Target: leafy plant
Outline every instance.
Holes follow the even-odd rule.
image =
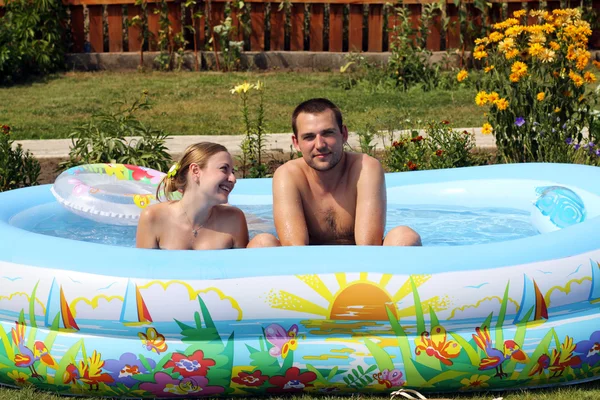
[[[37,180],[40,173],[40,166],[38,161],[33,157],[29,151],[24,152],[21,144],[13,146],[14,141],[10,136],[10,128],[7,124],[0,127],[0,192],[27,186],[37,185]]]
[[[528,16],[525,10],[514,11],[513,17],[494,25],[494,30],[487,36],[476,40],[476,46],[473,56],[484,66],[485,78],[476,84],[479,90],[475,100],[478,105],[488,109],[484,133],[494,133],[499,153],[504,162],[528,162],[532,161],[553,162],[592,161],[597,155],[594,143],[583,138],[583,129],[587,126],[595,129],[596,118],[593,114],[593,107],[598,101],[598,95],[587,89],[585,84],[595,82],[597,77],[587,69],[591,56],[586,46],[591,32],[589,24],[581,18],[581,12],[577,9],[557,9],[552,12],[537,10],[530,11]],[[580,149],[585,145],[590,157],[584,157]],[[528,25],[528,18],[532,18],[536,22]],[[600,63],[594,62],[597,68]]]
[[[63,169],[82,164],[105,163],[123,163],[147,167],[162,171],[166,171],[172,160],[165,145],[165,141],[169,135],[162,130],[157,130],[145,125],[135,117],[135,113],[141,109],[150,109],[150,104],[146,91],[140,99],[135,101],[129,106],[123,102],[119,102],[119,109],[108,113],[102,112],[93,115],[90,121],[76,129],[70,135],[72,142],[68,160],[60,164],[59,168]]]
[[[265,138],[265,118],[264,95],[264,83],[259,81],[255,84],[245,83],[235,86],[231,91],[232,94],[238,94],[242,102],[242,117],[244,125],[245,135],[241,145],[242,153],[240,158],[242,174],[242,178],[258,178],[267,177],[268,173],[268,166],[263,161],[263,155],[266,143]],[[254,121],[250,117],[250,94],[253,92],[258,94],[258,101],[256,105],[256,117]]]
[[[232,39],[237,33],[237,27],[233,26],[232,19],[229,15],[220,24],[213,27],[214,32],[216,35],[223,60],[223,71],[232,71],[239,68],[241,60],[241,54],[243,50],[244,42],[232,40]],[[213,36],[209,41],[213,42]]]
[[[31,0],[6,0],[5,5],[5,15],[0,18],[0,83],[9,83],[19,81],[35,75],[44,75],[64,68],[64,55],[66,50],[64,44],[64,34],[65,8],[61,1]]]

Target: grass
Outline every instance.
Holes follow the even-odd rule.
[[[494,398],[503,397],[504,400],[569,400],[573,399],[582,400],[595,400],[600,399],[600,383],[597,382],[560,388],[532,390],[524,392],[501,392],[474,394],[457,394],[433,396],[426,396],[431,399],[444,398],[462,400],[490,400]],[[63,400],[67,397],[58,396],[51,393],[35,391],[31,388],[24,388],[20,390],[8,388],[0,387],[0,400]],[[351,398],[353,399],[376,400],[389,400],[389,396],[381,396],[355,395],[350,397],[334,396],[316,396],[305,395],[301,396],[293,396],[284,398],[280,397],[268,397],[269,399],[306,400],[318,399],[323,400],[342,400]],[[399,400],[403,397],[395,397]],[[252,398],[245,398],[249,400]]]
[[[15,139],[37,139],[66,138],[73,129],[87,121],[93,112],[110,110],[112,102],[125,100],[132,102],[147,88],[154,104],[152,109],[140,113],[141,120],[174,135],[242,134],[239,98],[230,94],[229,89],[245,80],[253,82],[259,79],[266,81],[265,103],[267,110],[267,129],[269,133],[291,132],[290,116],[295,106],[310,97],[328,97],[340,107],[350,130],[355,130],[379,117],[409,115],[412,120],[450,120],[455,127],[479,126],[484,122],[483,112],[474,105],[475,88],[469,88],[428,92],[415,88],[407,92],[389,89],[376,92],[363,89],[344,90],[338,83],[341,78],[340,73],[324,72],[285,72],[224,74],[212,72],[147,73],[129,72],[71,72],[52,76],[44,80],[10,87],[0,87],[0,124],[10,125]]]

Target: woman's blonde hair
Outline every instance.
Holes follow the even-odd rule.
[[[160,201],[162,196],[168,200],[172,200],[172,193],[179,191],[185,192],[187,184],[187,177],[189,170],[189,166],[194,163],[198,165],[201,169],[205,167],[210,157],[218,153],[228,151],[224,146],[216,143],[206,142],[200,142],[187,147],[182,156],[179,162],[174,165],[166,176],[162,180],[157,187],[156,198]]]

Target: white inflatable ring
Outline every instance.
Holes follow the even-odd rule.
[[[155,195],[157,187],[166,173],[147,168],[124,164],[88,164],[71,168],[60,174],[51,188],[52,193],[60,204],[77,215],[103,223],[122,225],[136,225],[141,211],[149,205],[157,202]]]

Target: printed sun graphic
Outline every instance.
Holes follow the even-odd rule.
[[[416,288],[429,280],[430,275],[414,275],[410,278],[401,280],[392,274],[368,273],[338,273],[330,275],[296,275],[306,285],[295,286],[293,291],[280,290],[269,293],[268,301],[273,308],[312,314],[331,320],[375,320],[384,321],[388,320],[387,308],[398,318],[415,315],[415,308],[411,301],[407,301],[410,305],[401,308],[401,301],[412,293],[412,285]],[[435,296],[428,299],[420,299],[426,313],[431,307],[437,311],[444,309],[448,306],[448,299]]]

